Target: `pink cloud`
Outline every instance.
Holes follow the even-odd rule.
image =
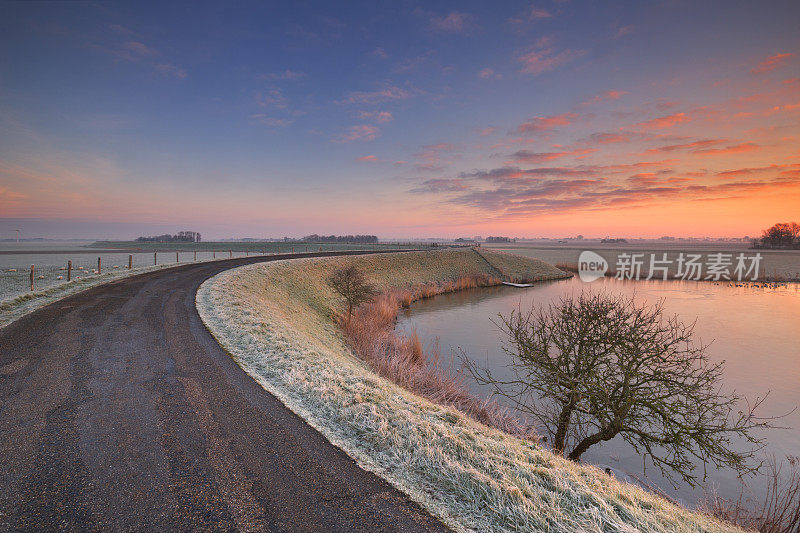
[[[509,23],[520,24],[527,21],[532,21],[550,18],[554,17],[551,12],[545,9],[534,6],[530,6],[527,10],[518,17],[516,17],[509,19]]]
[[[364,162],[377,163],[382,161],[376,156],[374,155],[366,155],[368,156],[364,156],[358,157],[357,156],[356,161],[360,162]]]
[[[270,117],[265,114],[260,113],[250,115],[250,118],[262,124],[272,127],[282,127],[290,125],[295,121],[290,119],[285,119]]]
[[[348,128],[333,141],[343,143],[357,141],[372,141],[376,139],[380,132],[377,127],[370,125],[362,124],[364,125],[356,125]]]
[[[340,103],[369,105],[396,100],[402,100],[410,97],[410,93],[404,89],[394,86],[390,86],[380,90],[369,92],[359,91],[349,93],[346,99],[340,102]]]
[[[644,130],[663,129],[671,127],[678,124],[691,121],[690,117],[684,113],[680,112],[665,116],[660,117],[647,121],[636,124],[636,126]]]
[[[552,13],[547,10],[542,8],[538,8],[535,6],[531,6],[527,13],[528,19],[535,20],[549,18],[553,17]]]
[[[763,60],[755,67],[750,71],[754,74],[759,74],[769,72],[783,66],[795,54],[791,53],[778,53]]]
[[[305,77],[307,75],[304,73],[299,71],[295,71],[287,69],[287,70],[280,72],[267,74],[263,76],[264,79],[275,80],[295,80],[300,79]]]
[[[273,89],[259,94],[256,99],[258,106],[263,108],[274,107],[280,109],[284,109],[288,107],[288,100],[279,89]]]
[[[387,123],[393,120],[393,116],[391,112],[385,111],[375,111],[369,112],[365,111],[361,111],[358,116],[363,120],[373,120],[378,123]]]
[[[465,13],[454,11],[443,17],[438,16],[434,16],[431,21],[432,26],[439,30],[456,33],[465,31],[471,28],[473,24],[473,19],[472,15]]]
[[[554,69],[559,66],[585,55],[586,51],[567,49],[555,54],[551,48],[540,50],[535,50],[520,56],[518,60],[523,64],[521,71],[522,73],[531,74],[535,76]]]
[[[498,79],[502,78],[502,75],[498,74],[491,68],[485,68],[478,72],[478,77],[482,79],[487,79],[494,78]]]
[[[635,29],[635,25],[627,25],[620,28],[619,29],[614,36],[614,38],[620,38],[627,35],[631,34]]]
[[[176,77],[174,78],[184,79],[188,76],[187,72],[183,69],[172,64],[168,63],[163,63],[155,65],[155,70],[159,73],[165,76]]]
[[[609,90],[604,92],[593,96],[580,104],[585,106],[598,104],[607,101],[620,99],[623,96],[629,94],[627,91]]]
[[[156,50],[140,42],[134,41],[130,41],[122,44],[122,49],[127,52],[133,55],[126,57],[126,59],[132,59],[136,56],[145,57],[149,57],[159,55]]]
[[[439,161],[443,152],[452,152],[456,147],[452,144],[442,142],[423,146],[421,152],[415,154],[416,157],[431,163]]]
[[[516,131],[521,134],[537,133],[554,129],[556,127],[569,125],[579,116],[574,113],[565,113],[543,117],[534,117],[518,126]]]

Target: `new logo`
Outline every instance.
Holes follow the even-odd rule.
[[[582,251],[579,257],[578,264],[578,271],[580,279],[584,282],[591,282],[601,278],[605,275],[608,270],[608,264],[605,258],[594,252],[590,251]]]

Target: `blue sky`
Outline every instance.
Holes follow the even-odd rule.
[[[798,14],[797,3],[563,2],[289,3],[87,3],[5,2],[0,12],[0,238],[22,219],[42,219],[62,228],[93,221],[113,223],[121,238],[144,228],[195,228],[211,236],[367,232],[389,237],[507,233],[521,236],[624,233],[630,235],[755,233],[778,217],[793,215],[790,199],[798,199]]]

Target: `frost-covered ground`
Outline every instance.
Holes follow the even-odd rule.
[[[553,278],[562,273],[541,262],[484,250],[480,255],[469,249],[361,257],[308,259],[245,266],[219,274],[202,285],[197,294],[197,307],[207,327],[242,367],[264,387],[365,467],[386,479],[458,531],[728,531],[733,528],[674,505],[638,487],[618,481],[595,468],[566,461],[538,445],[483,426],[452,409],[435,405],[374,374],[351,353],[332,317],[338,302],[324,280],[333,268],[349,263],[358,264],[383,290],[421,283],[452,281],[464,275],[501,272],[509,278]]]

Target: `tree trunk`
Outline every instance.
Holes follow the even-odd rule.
[[[611,425],[598,432],[583,439],[571,452],[568,457],[570,460],[579,461],[582,454],[591,446],[600,442],[610,440],[620,432],[615,425]]]
[[[563,456],[566,436],[572,413],[576,404],[576,400],[573,396],[568,403],[564,405],[559,415],[557,426],[557,430],[554,437],[554,451]]]

